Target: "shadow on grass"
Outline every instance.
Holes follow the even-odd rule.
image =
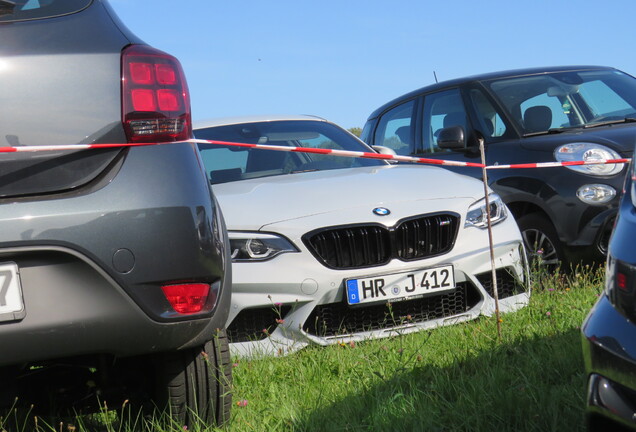
[[[428,365],[425,355],[404,369],[359,393],[350,395],[309,413],[296,423],[294,430],[317,431],[574,431],[583,429],[585,378],[579,330],[573,329],[555,336],[526,338],[513,343],[494,344],[491,350],[464,353],[450,352],[451,360],[445,366]]]

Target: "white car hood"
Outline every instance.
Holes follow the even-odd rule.
[[[229,230],[255,230],[271,224],[322,214],[364,207],[370,212],[371,208],[407,202],[468,198],[476,201],[484,196],[482,183],[470,177],[454,173],[439,167],[411,165],[388,165],[382,166],[298,173],[231,182],[213,185],[213,190],[221,206]]]

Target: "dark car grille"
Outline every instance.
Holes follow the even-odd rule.
[[[420,259],[444,254],[451,250],[454,245],[458,230],[459,216],[455,214],[434,214],[416,217],[401,221],[394,227],[389,229],[380,225],[358,225],[326,228],[309,233],[302,238],[304,242],[317,259],[327,267],[337,269],[347,269],[377,266],[388,263],[393,258],[405,261]]]
[[[522,283],[510,272],[505,269],[500,269],[496,271],[498,298],[502,299],[526,292],[526,289]],[[492,280],[492,274],[490,271],[476,275],[478,280],[490,296],[494,298],[494,292]]]
[[[276,319],[283,319],[287,313],[291,310],[291,306],[287,305],[278,306],[274,305],[266,307],[247,309],[241,311],[232,321],[230,325],[227,329],[228,338],[230,343],[256,341],[264,339],[274,330],[277,325]]]
[[[353,308],[341,302],[316,306],[302,327],[307,333],[322,337],[326,337],[374,330],[389,329],[411,323],[421,323],[440,318],[449,318],[466,312],[478,304],[481,298],[476,287],[468,282],[458,282],[455,290],[447,293],[392,303],[383,303],[362,307]]]

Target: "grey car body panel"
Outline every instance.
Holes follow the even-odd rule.
[[[0,154],[0,263],[18,263],[25,310],[17,319],[0,321],[0,366],[87,354],[108,354],[119,357],[199,346],[214,337],[216,329],[223,328],[228,315],[231,274],[223,217],[215,201],[195,144],[181,143],[122,149]],[[81,143],[126,143],[121,117],[121,50],[131,43],[143,43],[120,24],[106,2],[94,0],[89,7],[75,14],[41,20],[0,23],[0,74],[0,146],[59,145]],[[210,301],[199,314],[177,317],[160,289],[163,284],[190,282],[205,282],[221,289],[215,307]]]
[[[0,26],[3,42],[0,46],[0,56],[4,65],[0,70],[0,128],[3,145],[50,145],[86,142],[87,137],[93,137],[94,142],[100,138],[94,136],[95,131],[104,131],[103,136],[112,128],[119,129],[119,141],[125,141],[121,124],[121,71],[120,58],[122,48],[132,42],[116,28],[100,1],[80,13],[44,20],[5,23]]]
[[[0,146],[61,145],[81,143],[115,143],[127,141],[121,122],[121,49],[132,43],[141,43],[127,29],[121,30],[101,1],[94,1],[92,5],[81,12],[51,19],[0,23],[0,32],[3,41],[0,47]],[[90,181],[110,163],[117,153],[117,149],[91,154],[67,155],[13,153],[9,158],[4,154],[0,178],[0,196],[18,196],[72,189]]]
[[[224,326],[230,295],[229,289],[222,289],[216,308],[185,322],[175,323],[159,285],[164,283],[186,281],[220,282],[214,275],[224,275],[222,286],[229,287],[229,268],[220,258],[228,249],[216,232],[224,232],[214,215],[218,210],[212,200],[207,182],[203,181],[197,152],[192,144],[171,144],[160,146],[131,149],[116,176],[105,186],[86,194],[76,193],[61,197],[3,204],[0,220],[0,262],[15,262],[28,268],[21,279],[27,318],[18,322],[0,323],[0,345],[13,347],[10,354],[5,350],[0,357],[0,365],[28,359],[35,360],[54,353],[61,357],[80,354],[97,344],[101,352],[116,355],[132,355],[156,350],[200,345],[214,335],[214,330]],[[134,261],[130,271],[118,272],[114,263],[120,250],[130,251]],[[37,342],[46,342],[56,348],[42,351]],[[38,341],[39,336],[41,327],[46,329],[46,340]],[[87,265],[95,270],[74,272],[73,268],[85,269]],[[68,350],[64,349],[70,337],[74,341]],[[66,267],[59,267],[57,261],[70,262]],[[72,273],[63,276],[63,268]],[[100,279],[94,272],[105,275]]]

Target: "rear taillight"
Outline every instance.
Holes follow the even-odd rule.
[[[626,262],[616,259],[610,254],[608,258],[606,270],[606,294],[611,304],[624,316],[632,320],[636,320],[636,295],[635,291],[636,285],[636,267]]]
[[[617,272],[616,275],[616,286],[619,290],[624,291],[628,291],[627,276],[625,273]]]
[[[122,91],[123,123],[129,142],[159,142],[187,140],[192,137],[191,113],[188,88],[182,68],[177,59],[163,52],[144,45],[130,45],[122,51]]]
[[[201,283],[188,283],[190,284],[167,285],[161,287],[165,296],[174,310],[181,314],[192,314],[202,311],[207,302],[210,291],[210,285]]]

